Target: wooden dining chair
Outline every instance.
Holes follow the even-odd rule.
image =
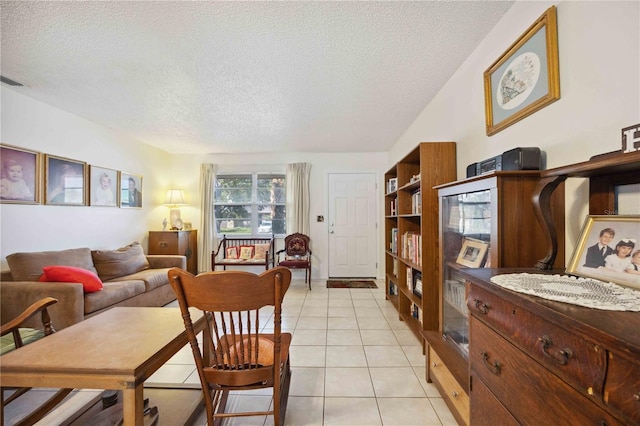
[[[45,297],[35,302],[27,308],[17,317],[0,326],[0,355],[20,348],[55,332],[47,308],[56,303],[57,299],[50,297]],[[73,389],[59,389],[46,401],[35,407],[26,415],[13,424],[18,425],[31,425],[41,419],[65,398],[70,394]],[[0,399],[1,403],[0,412],[0,424],[5,424],[5,407],[26,393],[33,388],[11,388],[1,387]],[[39,314],[42,324],[41,328],[26,327],[25,323]],[[6,398],[4,393],[9,394]],[[0,366],[2,361],[0,358]]]
[[[172,268],[168,273],[170,282],[176,294],[201,383],[205,404],[208,425],[221,424],[223,418],[241,416],[264,416],[273,415],[275,425],[283,425],[285,417],[291,376],[289,353],[291,333],[281,333],[281,303],[291,281],[291,273],[287,268],[277,267],[259,275],[243,271],[220,271],[203,273],[195,276],[179,268]],[[226,405],[230,391],[254,390],[261,388],[273,388],[273,406],[268,410],[245,412],[225,412]],[[189,308],[195,308],[203,312],[208,319],[201,346],[194,330]],[[262,307],[270,314],[269,307],[273,307],[273,331],[264,332],[263,327],[271,328],[271,323],[264,322],[264,312],[260,314]]]
[[[284,248],[276,252],[278,259],[278,266],[283,266],[292,269],[305,269],[305,282],[308,282],[309,290],[311,290],[311,259],[312,253],[310,247],[310,238],[306,235],[299,233],[292,233],[294,234],[287,235],[284,240]],[[284,257],[281,261],[281,255],[284,254]]]

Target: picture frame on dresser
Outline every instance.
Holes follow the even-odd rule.
[[[607,282],[612,282],[623,286],[640,289],[640,215],[588,215],[584,223],[577,244],[567,268],[566,273]]]
[[[45,203],[49,205],[82,206],[87,206],[87,164],[84,162],[47,154],[45,156],[45,175],[46,179],[45,188]]]
[[[89,168],[89,195],[89,206],[118,207],[118,197],[119,193],[118,188],[119,182],[118,178],[120,173],[116,170],[90,165]]]
[[[548,8],[484,73],[486,128],[486,134],[490,136],[523,119],[560,98],[560,88],[557,25],[556,6]]]
[[[41,200],[40,181],[41,183],[41,153],[13,146],[1,144],[0,147],[0,157],[2,160],[2,165],[0,187],[0,203],[27,204],[39,204]]]
[[[482,265],[489,246],[487,242],[468,238],[464,238],[460,251],[456,260],[458,264],[472,268],[476,268]]]

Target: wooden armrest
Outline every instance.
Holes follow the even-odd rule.
[[[10,321],[0,327],[0,335],[3,336],[16,330],[28,319],[39,312],[43,310],[43,316],[46,311],[47,307],[54,304],[58,302],[58,300],[54,298],[50,297],[46,297],[37,301],[31,305],[26,309],[17,317]]]

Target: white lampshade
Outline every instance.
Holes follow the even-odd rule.
[[[167,191],[165,202],[164,204],[174,206],[182,205],[186,205],[184,198],[184,191],[180,189],[171,189]]]

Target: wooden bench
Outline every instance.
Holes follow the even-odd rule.
[[[264,266],[266,270],[274,267],[275,260],[274,243],[274,236],[266,237],[230,237],[224,235],[218,246],[216,251],[212,252],[211,258],[212,270],[215,271],[217,266],[222,266],[224,271],[229,266]],[[253,247],[252,257],[248,258],[242,258],[242,247]],[[237,258],[229,258],[227,255],[229,249],[237,251]],[[264,250],[264,258],[260,255]]]

